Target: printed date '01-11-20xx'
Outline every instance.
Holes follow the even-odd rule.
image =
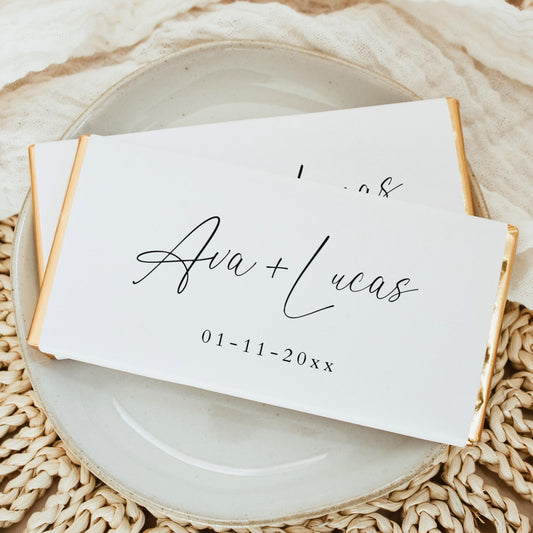
[[[323,361],[315,357],[310,356],[306,352],[294,350],[288,347],[278,351],[271,351],[266,348],[264,342],[256,342],[250,339],[238,342],[226,339],[223,333],[214,333],[209,329],[204,329],[201,335],[201,341],[205,344],[210,344],[216,347],[232,348],[240,351],[244,354],[255,356],[265,356],[277,358],[282,362],[295,364],[301,367],[307,367],[311,369],[324,371],[329,373],[333,373],[333,362],[327,361]]]

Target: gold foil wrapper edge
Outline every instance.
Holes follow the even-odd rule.
[[[499,338],[504,313],[506,304],[511,275],[513,269],[518,237],[518,230],[515,226],[508,225],[508,229],[504,249],[504,254],[501,269],[499,282],[492,317],[487,347],[481,375],[480,386],[476,400],[475,408],[469,434],[468,443],[473,444],[480,440],[483,428],[487,405],[491,389],[491,385],[497,354]]]
[[[80,137],[74,163],[68,185],[55,234],[49,259],[45,270],[40,292],[29,333],[27,339],[27,343],[35,348],[39,348],[40,338],[47,307],[59,259],[61,248],[63,241],[80,174],[84,157],[86,152],[89,136],[85,135]]]

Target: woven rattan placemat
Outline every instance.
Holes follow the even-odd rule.
[[[423,475],[385,497],[356,507],[299,522],[252,529],[253,533],[307,533],[312,531],[328,533],[338,530],[392,533],[401,532],[465,531],[530,532],[529,504],[533,503],[533,412],[533,312],[508,302],[503,324],[492,392],[481,442],[475,446],[464,448],[448,448],[442,457],[442,462]],[[20,352],[15,329],[11,291],[10,260],[16,217],[0,223],[0,527],[5,528],[24,522],[28,531],[81,532],[101,533],[105,531],[196,532],[201,526],[157,516],[122,496],[95,477],[68,452],[37,403]]]

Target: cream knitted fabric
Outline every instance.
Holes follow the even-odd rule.
[[[353,61],[399,82],[425,98],[455,96],[461,101],[467,156],[483,190],[492,217],[518,226],[521,232],[516,265],[509,298],[533,309],[533,12],[520,11],[500,0],[466,0],[418,1],[400,0],[361,2],[339,0],[293,0],[289,6],[276,3],[219,3],[214,0],[187,0],[177,3],[160,0],[62,0],[56,1],[24,0],[0,5],[0,219],[19,211],[29,180],[25,150],[30,143],[58,139],[77,115],[109,86],[148,61],[196,43],[226,39],[255,39],[293,44]]]

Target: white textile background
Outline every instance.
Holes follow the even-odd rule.
[[[20,0],[0,5],[0,220],[19,211],[29,184],[26,151],[30,143],[58,139],[75,118],[109,86],[148,61],[197,43],[227,39],[238,40],[254,39],[293,44],[352,61],[391,78],[425,98],[455,96],[461,104],[467,156],[482,187],[492,217],[520,227],[518,254],[509,299],[533,307],[533,11],[521,11],[499,0],[398,0],[359,2],[355,0],[292,0],[290,4],[237,2],[224,4],[215,0],[55,0]]]

